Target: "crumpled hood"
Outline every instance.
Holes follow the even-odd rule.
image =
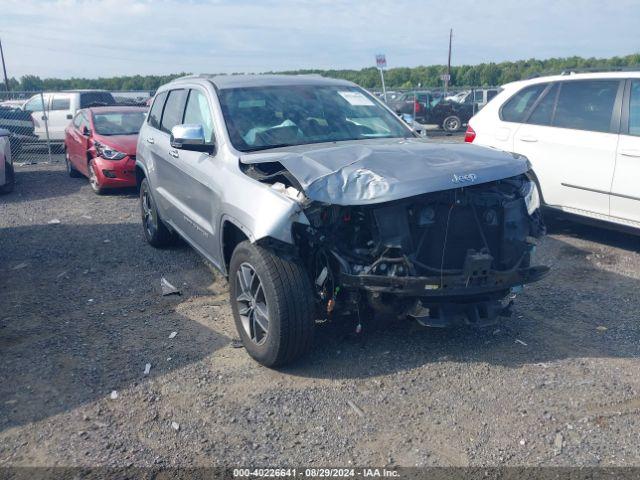
[[[259,153],[242,155],[241,160],[244,164],[271,162],[279,162],[296,178],[303,188],[307,197],[316,201],[340,205],[365,205],[391,201],[427,193],[493,181],[525,173],[530,167],[526,157],[489,148],[467,144],[434,143],[421,139],[386,139],[382,140],[343,142],[336,144],[320,144],[291,147]]]

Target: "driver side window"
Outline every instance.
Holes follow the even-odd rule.
[[[39,111],[43,111],[43,98],[39,95],[34,97],[25,104],[23,108],[25,111],[34,112]],[[46,97],[44,97],[44,105],[46,109],[49,99]]]
[[[213,140],[213,121],[208,101],[204,93],[198,90],[190,89],[185,111],[183,123],[186,124],[199,124],[203,126],[206,142],[211,144]]]

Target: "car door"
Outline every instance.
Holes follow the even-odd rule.
[[[91,133],[91,127],[89,117],[90,113],[87,111],[80,111],[80,120],[77,129],[74,128],[75,144],[73,162],[78,171],[85,173],[87,176],[89,175],[87,154],[89,146],[89,142]]]
[[[514,151],[528,157],[539,180],[545,203],[574,213],[597,217],[609,215],[609,195],[614,172],[619,114],[623,90],[621,81],[615,79],[562,81],[546,87],[546,92],[533,107],[525,122],[517,131],[514,137]]]
[[[23,110],[30,112],[34,126],[34,134],[37,135],[40,140],[47,140],[47,126],[45,121],[47,120],[46,115],[49,109],[50,95],[46,94],[37,94],[30,98],[23,107]]]
[[[72,121],[71,125],[68,127],[67,132],[65,146],[70,162],[75,166],[77,166],[77,159],[80,150],[79,145],[80,141],[79,136],[81,134],[82,112],[78,112]]]
[[[220,194],[221,188],[219,177],[214,174],[216,161],[215,154],[179,149],[171,149],[170,154],[173,165],[180,175],[170,187],[173,195],[178,201],[181,211],[181,216],[185,223],[183,229],[191,243],[195,246],[217,265],[221,265],[219,238],[217,234],[217,220],[219,213]],[[208,144],[215,145],[215,136],[211,103],[205,90],[194,87],[189,90],[182,123],[202,125],[205,133],[205,139]]]
[[[635,227],[640,227],[640,79],[627,80],[622,111],[620,133],[617,150],[615,170],[611,191],[611,215],[624,223],[633,222]]]
[[[477,143],[510,152],[524,153],[515,150],[514,140],[515,134],[524,122],[525,118],[547,87],[549,83],[540,83],[527,86],[519,90],[508,99],[500,108],[498,112],[499,121],[494,124],[493,120],[487,127],[486,134],[483,134]],[[477,116],[479,117],[486,113],[486,110]]]
[[[72,103],[72,94],[68,93],[56,93],[51,96],[51,100],[49,110],[49,126],[48,124],[50,139],[55,140],[64,140],[64,131],[73,118]]]

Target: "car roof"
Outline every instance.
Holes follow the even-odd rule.
[[[141,112],[145,112],[149,109],[147,107],[139,106],[102,106],[98,107],[89,107],[84,109],[94,114],[107,113]]]
[[[210,82],[218,89],[281,86],[306,85],[327,86],[357,86],[350,81],[329,78],[318,75],[211,75],[204,74],[184,77],[175,80],[170,84],[178,84],[184,81],[191,81],[195,79],[203,79]]]
[[[616,71],[614,72],[576,73],[572,72],[558,75],[537,77],[532,79],[518,81],[505,84],[502,88],[509,88],[556,81],[588,80],[591,79],[615,79],[636,78],[640,78],[640,71]]]

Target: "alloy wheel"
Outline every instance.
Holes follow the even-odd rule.
[[[100,186],[98,182],[97,176],[95,172],[95,167],[92,161],[89,164],[89,178],[90,184],[92,188],[95,192],[100,190]]]
[[[267,303],[263,286],[257,273],[250,264],[245,262],[241,264],[236,273],[236,302],[239,316],[245,332],[252,342],[258,345],[263,344],[266,340],[268,334],[269,322],[269,316]]]
[[[149,192],[145,189],[143,192],[141,206],[142,204],[142,212],[144,227],[149,237],[153,237],[154,234],[157,228],[156,218],[153,212],[152,203]]]

